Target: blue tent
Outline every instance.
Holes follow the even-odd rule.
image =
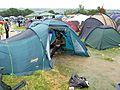
[[[41,24],[42,21],[38,20],[33,21],[31,24],[30,24],[28,28],[34,27],[39,24]]]
[[[6,69],[3,72],[3,73],[8,74],[13,74],[20,75],[29,74],[34,71],[37,70],[41,69],[42,70],[47,70],[52,68],[52,61],[50,57],[49,50],[49,40],[48,25],[42,24],[40,24],[30,29],[26,30],[26,31],[8,39],[1,41],[0,42],[0,67],[4,67]]]
[[[43,23],[35,25],[36,26],[32,27],[25,31],[24,32],[12,37],[5,40],[0,41],[0,67],[4,67],[5,69],[3,72],[3,73],[10,74],[22,75],[31,73],[32,72],[39,69],[43,70],[47,70],[52,68],[52,61],[50,55],[50,41],[54,40],[55,38],[55,34],[56,30],[60,31],[62,31],[61,33],[63,34],[66,40],[66,44],[64,48],[76,54],[84,56],[89,56],[87,52],[87,50],[84,44],[84,43],[81,42],[73,30],[65,23],[61,21],[54,20],[50,21],[51,20],[47,20],[43,22]],[[52,36],[50,40],[50,32],[52,27]],[[54,28],[55,30],[53,30]]]
[[[69,25],[68,25],[64,22],[59,20],[55,20],[51,19],[53,20],[46,20],[41,23],[43,23],[49,25],[49,29],[52,29],[50,30],[52,34],[51,37],[51,43],[55,38],[55,33],[56,31],[59,32],[57,31],[61,32],[61,35],[62,33],[64,37],[66,42],[66,45],[63,47],[65,50],[70,52],[70,51],[75,54],[82,56],[89,56],[87,52],[87,48],[85,47],[84,43],[80,41],[80,40],[76,34]]]

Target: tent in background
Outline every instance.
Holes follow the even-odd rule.
[[[117,31],[120,32],[120,24],[117,28]]]
[[[120,14],[119,14],[114,13],[109,16],[114,20],[118,17],[120,17]]]
[[[66,20],[69,21],[78,21],[79,23],[80,26],[81,24],[81,23],[87,19],[88,17],[89,19],[89,16],[81,14],[80,15],[76,15],[73,17]]]
[[[117,24],[118,27],[120,24],[120,16],[116,18],[115,21]]]
[[[28,27],[28,28],[35,27],[37,25],[42,23],[42,21],[40,20],[36,20],[32,21],[32,22]]]
[[[65,22],[76,32],[80,32],[79,28],[77,27],[80,25],[77,25],[73,22],[71,21],[67,21],[69,22]]]
[[[110,18],[106,15],[102,14],[96,14],[98,15],[94,15],[87,19],[85,21],[82,26],[80,36],[81,39],[85,39],[89,34],[95,27],[100,26],[106,25],[114,28],[115,30],[117,26],[115,22]]]
[[[103,26],[101,27],[97,27],[92,30],[85,40],[85,43],[89,46],[96,49],[101,50],[108,49],[106,48],[120,47],[120,35],[114,28],[110,27],[107,27]]]

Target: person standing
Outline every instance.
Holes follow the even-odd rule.
[[[6,38],[9,38],[9,28],[8,19],[6,19],[4,23],[5,32],[6,34]]]

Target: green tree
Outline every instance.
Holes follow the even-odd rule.
[[[28,9],[22,10],[14,8],[10,8],[6,10],[1,12],[0,13],[1,16],[19,16],[20,15],[25,16],[29,14],[33,13],[33,11]]]
[[[54,14],[56,13],[52,10],[50,10],[47,12]]]
[[[30,14],[35,12],[29,9],[25,9],[24,11],[23,9],[24,15],[23,16],[29,15]]]

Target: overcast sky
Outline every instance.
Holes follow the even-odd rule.
[[[80,3],[81,4],[83,5],[85,9],[95,9],[99,6],[102,6],[103,5],[105,9],[120,9],[120,0],[0,0],[0,8],[12,8],[10,7],[15,8],[78,8]]]

